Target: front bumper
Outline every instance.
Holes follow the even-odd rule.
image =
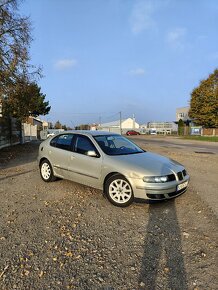
[[[134,197],[137,198],[149,200],[164,200],[173,198],[180,195],[186,191],[188,187],[188,183],[183,189],[177,190],[178,185],[187,182],[189,183],[190,178],[188,174],[180,181],[176,180],[171,182],[161,183],[150,183],[145,184],[142,180],[136,179],[131,179],[130,182],[132,186],[134,193]]]

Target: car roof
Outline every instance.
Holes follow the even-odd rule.
[[[97,136],[112,135],[120,135],[120,134],[112,132],[105,131],[95,130],[70,130],[68,131],[60,132],[60,134],[72,133],[77,134],[81,134],[91,136]]]

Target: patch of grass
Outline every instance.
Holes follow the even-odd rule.
[[[181,138],[185,139],[204,141],[214,142],[218,142],[218,136],[182,136]]]

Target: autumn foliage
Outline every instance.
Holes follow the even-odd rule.
[[[47,102],[45,102],[45,95],[42,94],[36,82],[37,79],[41,76],[40,69],[35,67],[30,64],[29,48],[32,39],[31,34],[31,26],[29,18],[20,16],[18,12],[18,0],[0,0],[0,103],[2,106],[4,116],[13,116],[23,121],[29,114],[36,116],[37,115],[44,115],[48,113],[50,109]]]
[[[218,126],[218,68],[206,79],[201,81],[199,86],[193,90],[191,94],[190,107],[189,115],[194,121],[196,125],[200,125],[205,127],[212,128],[212,127],[217,128]]]

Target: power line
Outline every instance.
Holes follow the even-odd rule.
[[[120,113],[118,112],[114,114],[106,117],[103,118],[105,119],[109,119],[118,115]]]
[[[70,113],[70,115],[98,115],[101,113]]]

